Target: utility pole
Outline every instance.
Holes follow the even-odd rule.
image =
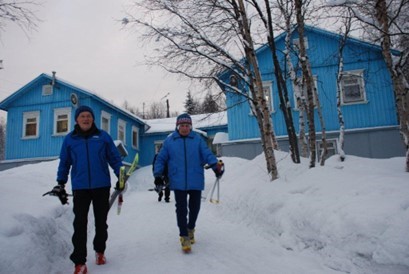
[[[169,101],[169,99],[166,99],[167,111],[167,118],[170,118]]]
[[[165,99],[166,97],[166,104],[167,110],[166,117],[169,118],[170,118],[170,114],[169,99],[167,98],[170,94],[170,92],[168,92],[165,96],[160,99],[161,100]]]

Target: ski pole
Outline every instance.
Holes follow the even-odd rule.
[[[215,182],[211,190],[209,201],[212,203],[217,204],[220,202],[220,178],[216,178]],[[216,199],[213,199],[214,192],[216,189]]]

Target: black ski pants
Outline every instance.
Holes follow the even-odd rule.
[[[188,236],[188,229],[195,229],[196,223],[200,209],[201,203],[201,190],[190,190],[186,191],[178,190],[174,190],[174,194],[176,203],[176,207],[177,223],[180,232],[179,236]]]
[[[106,246],[106,242],[108,238],[108,232],[107,217],[109,209],[109,205],[110,187],[101,188],[82,190],[77,190],[73,191],[73,203],[74,221],[73,223],[74,231],[72,239],[74,250],[70,257],[75,265],[81,264],[85,264],[87,255],[87,234],[88,214],[91,202],[92,202],[95,224],[95,236],[93,241],[93,245],[95,252],[104,253]]]

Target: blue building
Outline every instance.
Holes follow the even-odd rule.
[[[140,137],[148,127],[146,123],[135,115],[115,106],[92,92],[77,87],[56,77],[54,72],[53,75],[42,74],[5,99],[0,104],[0,109],[7,111],[6,148],[5,161],[21,162],[50,160],[58,158],[64,136],[71,131],[75,124],[74,116],[76,108],[81,105],[88,105],[94,110],[95,118],[95,124],[109,133],[124,153],[124,163],[130,163],[134,157],[140,150]]]
[[[125,164],[131,163],[136,153],[139,153],[139,166],[150,165],[156,152],[168,134],[175,130],[176,117],[170,118],[150,120],[144,120],[125,110],[116,106],[92,92],[85,90],[56,77],[54,72],[53,75],[42,74],[5,99],[0,104],[0,109],[7,111],[6,148],[5,159],[2,163],[0,170],[33,162],[58,159],[64,136],[72,130],[75,124],[74,116],[76,108],[81,105],[88,105],[94,110],[96,126],[108,132],[114,140],[124,156],[123,160]],[[211,147],[212,140],[217,132],[227,132],[227,117],[226,112],[207,115],[192,115],[194,130],[199,131],[208,142]]]
[[[346,154],[375,158],[391,157],[404,155],[405,149],[398,130],[398,123],[393,90],[390,76],[382,56],[381,47],[356,39],[348,38],[343,55],[344,61],[341,96],[342,110],[346,131],[344,149]],[[338,121],[337,110],[337,90],[338,52],[341,36],[337,34],[318,28],[306,26],[305,31],[306,39],[305,43],[325,123],[328,143],[331,155],[337,153],[337,145],[340,125]],[[227,156],[237,156],[247,158],[252,158],[262,152],[260,140],[260,134],[256,119],[252,114],[249,103],[243,97],[223,86],[222,88],[226,95],[227,112],[229,125],[228,137],[229,141],[222,145],[222,155]],[[270,107],[274,130],[282,150],[288,150],[287,132],[282,112],[279,107],[279,100],[271,52],[267,44],[255,51],[262,76],[263,86],[267,90],[269,95],[267,99]],[[298,133],[299,127],[298,121],[299,113],[296,104],[291,80],[287,79],[287,86],[292,107],[293,119]],[[283,53],[285,46],[284,41],[286,32],[275,38],[279,60],[285,73],[287,73]],[[297,68],[297,44],[299,44],[298,34],[296,30],[292,36],[292,64]],[[320,150],[321,127],[315,110],[317,146]],[[230,72],[226,71],[220,78],[227,83],[230,79]],[[301,75],[300,71],[296,72]]]
[[[15,166],[17,162],[39,161],[58,158],[64,136],[73,128],[75,109],[80,105],[89,105],[95,110],[95,124],[110,133],[113,139],[118,141],[128,154],[123,161],[130,163],[137,152],[140,156],[140,166],[151,165],[154,156],[166,136],[175,130],[175,118],[144,120],[112,104],[91,92],[75,86],[52,75],[42,74],[5,99],[0,104],[0,109],[8,112],[5,163],[10,162]],[[383,59],[380,46],[349,37],[344,50],[344,66],[341,87],[341,107],[345,124],[345,135],[344,150],[346,154],[372,158],[382,158],[398,156],[404,156],[405,149],[399,133],[395,103],[390,76]],[[259,130],[256,119],[252,114],[251,107],[245,98],[223,87],[226,97],[227,112],[218,113],[211,115],[192,115],[194,129],[205,138],[218,156],[233,156],[251,159],[262,152]],[[337,83],[339,35],[322,29],[307,26],[305,30],[306,38],[306,46],[324,119],[330,155],[337,153],[339,126],[337,111]],[[267,45],[259,48],[256,52],[264,86],[270,96],[268,98],[275,133],[281,150],[288,150],[287,132],[282,112],[279,108],[279,101],[271,53]],[[295,127],[299,130],[298,120],[299,112],[296,105],[291,81],[286,79]],[[281,64],[284,64],[283,56],[285,32],[275,38]],[[321,126],[316,115],[317,149],[321,147]],[[293,49],[297,51],[298,35],[295,30],[292,39]],[[228,83],[230,76],[227,70],[220,78]],[[212,139],[222,136],[215,147]],[[297,63],[296,54],[292,53],[293,63]]]

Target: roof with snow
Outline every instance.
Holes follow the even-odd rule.
[[[198,129],[202,129],[214,127],[225,126],[227,125],[227,112],[223,111],[225,112],[221,112],[209,114],[205,114],[191,115],[192,120],[193,128]],[[152,119],[143,121],[151,127],[145,132],[148,134],[153,133],[166,132],[170,132],[175,130],[176,124],[176,117],[170,117],[172,118]]]

